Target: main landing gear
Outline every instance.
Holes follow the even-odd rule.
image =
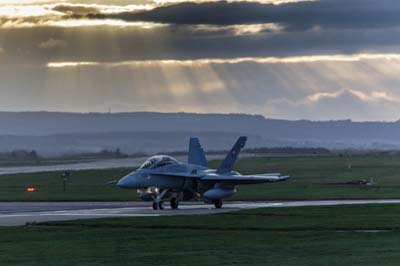
[[[178,209],[179,205],[179,200],[175,197],[174,197],[170,199],[170,205],[172,209]]]

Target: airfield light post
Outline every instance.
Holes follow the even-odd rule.
[[[352,170],[352,156],[350,152],[348,155],[348,166],[347,166],[350,171]]]
[[[64,171],[66,172],[63,172],[61,176],[63,184],[63,192],[66,192],[66,186],[70,176],[71,176],[71,173],[68,171]]]

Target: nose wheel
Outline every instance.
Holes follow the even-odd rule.
[[[159,209],[162,210],[164,209],[164,201],[161,200],[166,196],[169,191],[169,189],[163,189],[160,194],[158,194],[156,198],[154,198],[152,206],[154,211],[155,210]]]
[[[158,203],[155,201],[154,200],[152,206],[153,210],[158,210]]]
[[[223,202],[220,198],[219,200],[215,200],[213,203],[214,203],[215,208],[219,209],[222,208]]]

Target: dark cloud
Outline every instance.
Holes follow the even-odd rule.
[[[98,12],[88,12],[96,6],[59,4],[56,8],[75,18],[122,19],[129,21],[143,21],[169,23],[161,27],[152,28],[104,26],[83,26],[68,28],[48,26],[52,18],[43,16],[23,18],[24,23],[39,24],[35,27],[0,29],[0,37],[3,49],[7,50],[8,57],[3,59],[11,62],[24,61],[35,63],[45,63],[51,61],[105,61],[165,59],[228,58],[237,57],[294,56],[316,54],[344,54],[364,52],[400,52],[400,1],[386,0],[378,1],[366,0],[328,1],[302,2],[276,5],[246,2],[183,3],[160,7],[153,10],[107,14]],[[245,25],[251,27],[255,23],[277,23],[286,27],[282,30],[271,31],[266,29],[250,34],[237,34],[237,26]],[[51,39],[58,40],[58,44],[67,43],[69,45],[49,45],[59,49],[45,49],[39,44]],[[22,18],[0,19],[0,24],[18,24]]]
[[[396,0],[385,0],[381,1],[371,0],[326,0],[324,1],[301,2],[276,5],[251,2],[219,2],[197,3],[183,3],[174,5],[158,7],[152,10],[136,12],[127,12],[112,14],[92,13],[87,15],[87,17],[97,19],[103,19],[107,18],[118,19],[129,21],[148,21],[161,23],[184,24],[203,24],[226,25],[260,23],[279,23],[285,25],[288,30],[305,30],[313,27],[332,28],[375,28],[396,26],[400,25],[400,1]]]
[[[1,45],[7,52],[2,59],[4,63],[28,62],[34,64],[55,61],[113,61],[159,59],[229,58],[240,57],[253,57],[274,56],[278,57],[320,54],[343,54],[358,53],[368,51],[380,53],[393,53],[400,52],[400,28],[394,28],[382,30],[335,30],[296,32],[272,33],[264,35],[236,36],[227,34],[218,36],[190,31],[190,27],[184,30],[178,28],[186,26],[171,26],[149,29],[142,29],[133,27],[117,28],[109,26],[70,28],[48,27],[25,28],[0,30]],[[68,44],[58,49],[42,49],[37,45],[50,39],[56,39]]]

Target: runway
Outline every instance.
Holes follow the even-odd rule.
[[[16,226],[34,222],[55,221],[60,221],[95,218],[118,217],[129,217],[173,215],[198,215],[213,214],[236,211],[244,209],[251,209],[265,207],[290,207],[313,206],[349,205],[364,204],[400,204],[400,199],[387,199],[383,200],[333,200],[311,201],[271,201],[257,202],[233,201],[225,202],[222,209],[216,209],[211,205],[196,202],[182,203],[178,210],[173,210],[168,207],[164,210],[152,210],[149,202],[0,202],[0,226]]]

